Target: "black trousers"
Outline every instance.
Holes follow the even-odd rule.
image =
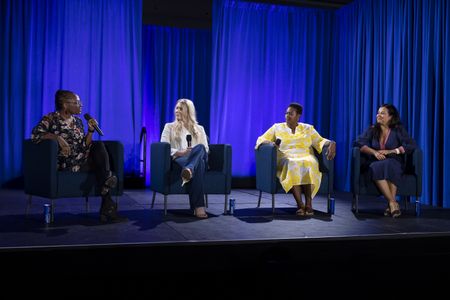
[[[91,147],[88,159],[84,165],[81,168],[82,171],[91,171],[95,172],[96,176],[96,182],[99,187],[103,186],[106,179],[112,175],[110,167],[109,155],[103,142],[99,141],[93,141]]]
[[[205,207],[204,194],[204,175],[206,170],[208,155],[205,148],[203,144],[200,144],[193,147],[191,153],[187,156],[179,157],[174,160],[182,168],[189,168],[192,172],[192,177],[190,181],[185,185],[189,193],[190,208]]]

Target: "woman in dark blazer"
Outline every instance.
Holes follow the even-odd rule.
[[[359,147],[361,152],[367,155],[368,159],[364,167],[368,167],[372,179],[380,191],[388,202],[388,206],[385,211],[386,216],[391,216],[395,218],[402,215],[396,197],[398,183],[404,171],[405,163],[405,153],[411,153],[416,147],[416,143],[409,135],[405,128],[401,125],[398,110],[392,104],[383,104],[378,110],[376,118],[376,123],[372,125],[361,135],[357,139],[354,143],[354,146]]]

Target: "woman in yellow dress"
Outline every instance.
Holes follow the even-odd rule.
[[[276,123],[257,139],[256,146],[256,150],[262,143],[272,143],[278,148],[277,155],[277,175],[283,188],[286,193],[292,192],[298,208],[296,214],[303,216],[305,215],[310,216],[314,214],[312,206],[312,200],[319,190],[322,175],[319,169],[319,163],[314,153],[313,148],[321,153],[324,145],[328,145],[327,159],[330,160],[335,157],[336,149],[336,143],[320,136],[313,126],[305,123],[299,123],[299,119],[304,108],[298,103],[291,103],[288,107],[285,114],[286,123]],[[301,195],[302,191],[305,196],[305,201],[306,205],[302,202]],[[277,139],[281,140],[280,144],[275,143]]]

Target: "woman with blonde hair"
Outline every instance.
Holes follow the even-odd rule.
[[[171,155],[173,159],[182,169],[181,175],[182,181],[182,186],[186,186],[189,193],[189,198],[191,209],[193,209],[195,214],[198,218],[207,218],[208,216],[205,210],[203,180],[206,169],[209,149],[205,132],[203,126],[199,125],[197,121],[195,107],[192,101],[188,99],[179,99],[176,104],[175,109],[175,121],[165,124],[161,137],[161,142],[168,142],[171,146]]]

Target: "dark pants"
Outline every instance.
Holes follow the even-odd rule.
[[[109,155],[103,142],[99,141],[94,141],[92,144],[88,158],[86,162],[81,168],[82,171],[91,171],[95,172],[96,176],[96,182],[99,187],[103,186],[104,183],[107,178],[112,175],[110,168]]]
[[[190,181],[185,185],[188,191],[189,195],[190,206],[192,209],[205,206],[204,197],[204,176],[206,169],[208,156],[204,145],[200,144],[193,147],[191,153],[187,156],[179,157],[174,160],[181,168],[189,168],[192,172],[192,177]]]

